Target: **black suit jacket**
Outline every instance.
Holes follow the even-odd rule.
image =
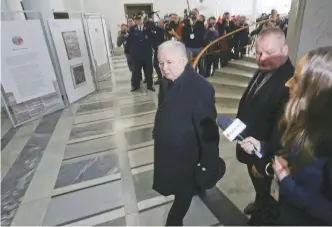
[[[289,92],[287,87],[285,87],[285,83],[294,75],[294,67],[288,58],[285,64],[280,67],[262,87],[250,101],[246,101],[247,94],[253,83],[259,74],[259,70],[257,70],[242,97],[239,106],[237,116],[241,121],[245,123],[247,127],[243,133],[244,137],[252,136],[260,141],[267,143],[271,140],[272,136],[277,129],[280,118],[280,116],[289,97]],[[243,151],[239,145],[237,145],[236,153],[239,161],[248,164],[254,164],[256,157],[254,154],[250,155]],[[270,142],[269,146],[273,146]]]
[[[219,137],[218,128],[215,121],[217,116],[214,97],[215,93],[214,89],[211,84],[195,71],[191,65],[187,65],[183,74],[175,81],[173,86],[167,92],[167,80],[164,79],[160,86],[159,101],[159,106],[155,118],[155,124],[153,132],[154,142],[154,178],[153,187],[156,191],[165,196],[172,194],[183,193],[194,193],[196,186],[194,175],[194,171],[199,160],[205,166],[213,167],[219,156]]]

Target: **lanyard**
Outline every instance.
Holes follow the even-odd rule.
[[[268,80],[272,77],[273,73],[271,72],[269,73],[267,73],[269,74],[265,76],[254,92],[253,96],[257,95],[256,94]],[[256,77],[256,78],[248,93],[249,94],[250,94],[252,90],[257,83],[259,77],[263,75],[262,74],[260,71],[260,75]]]
[[[194,30],[196,22],[194,23],[191,25],[190,25],[192,33],[194,33]]]

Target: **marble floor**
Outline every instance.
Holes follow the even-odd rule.
[[[99,83],[100,90],[71,105],[70,107],[14,129],[9,127],[7,119],[2,119],[1,160],[1,226],[67,225],[84,226],[163,226],[173,200],[172,196],[164,197],[152,190],[153,164],[153,149],[152,130],[157,103],[157,93],[148,92],[143,84],[140,92],[130,93],[130,73],[125,65],[126,61],[124,56],[119,55],[113,58],[112,76]],[[184,220],[184,225],[199,226],[244,225],[248,218],[241,211],[253,198],[253,189],[244,165],[237,162],[235,156],[235,145],[222,139],[220,143],[220,156],[226,160],[227,171],[223,179],[203,197],[194,197],[189,211]]]

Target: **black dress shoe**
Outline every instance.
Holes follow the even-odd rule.
[[[153,92],[155,92],[156,91],[154,87],[148,87],[147,89]]]
[[[139,90],[141,88],[132,88],[131,91],[132,92]]]
[[[250,205],[249,203],[245,209],[244,208],[244,213],[248,215],[252,215],[254,212],[256,208],[255,205],[255,203],[250,203]]]
[[[144,79],[143,83],[147,83],[146,79],[145,81]]]

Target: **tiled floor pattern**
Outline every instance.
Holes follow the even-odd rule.
[[[7,129],[2,136],[2,182],[2,225],[93,225],[106,226],[129,225],[164,225],[173,198],[161,196],[152,189],[153,165],[153,149],[152,130],[157,103],[157,94],[145,91],[143,83],[141,91],[134,93],[129,92],[130,86],[130,74],[127,68],[119,68],[115,62],[111,79],[100,82],[101,90],[90,95],[68,108],[16,129]],[[243,225],[247,219],[240,211],[253,197],[253,190],[248,178],[245,167],[235,160],[234,145],[221,140],[220,153],[227,163],[227,173],[214,189],[209,190],[204,198],[195,197],[184,221],[185,225],[201,226],[216,225]],[[114,62],[123,61],[124,56],[116,56]]]

